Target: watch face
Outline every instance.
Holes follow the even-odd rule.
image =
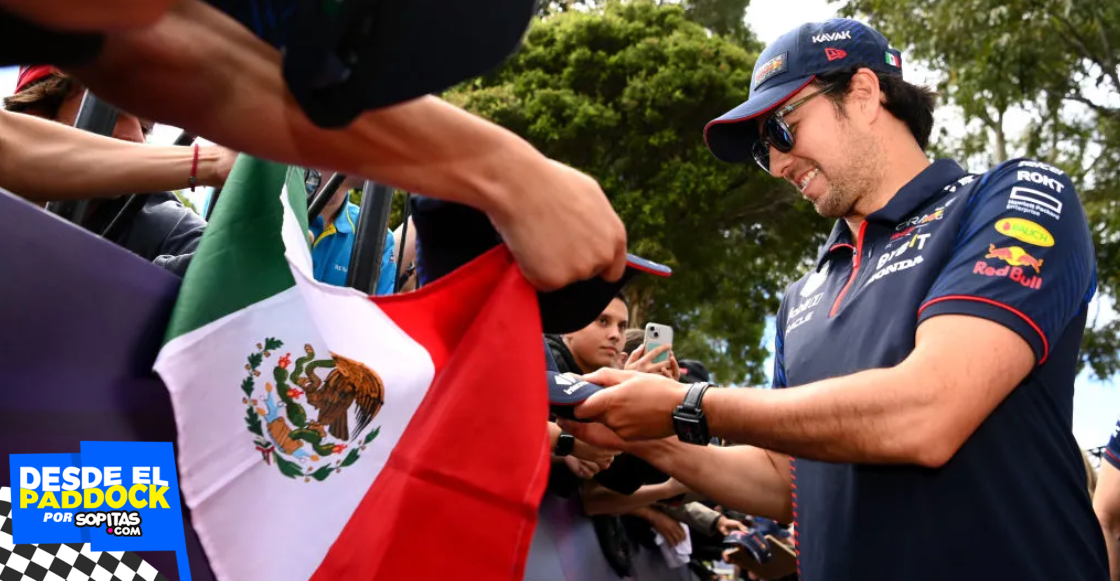
[[[684,442],[696,444],[705,443],[707,439],[704,433],[704,428],[701,424],[700,420],[695,418],[687,418],[676,416],[674,419],[674,427],[679,439]]]

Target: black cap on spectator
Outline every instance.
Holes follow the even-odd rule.
[[[696,360],[687,359],[679,360],[680,373],[680,383],[689,383],[710,382],[710,374],[707,368],[700,362]]]
[[[639,457],[624,452],[616,457],[608,468],[596,474],[594,478],[601,485],[609,489],[622,494],[632,494],[644,485],[664,483],[670,477]]]
[[[467,206],[421,196],[412,196],[412,216],[417,238],[417,263],[421,286],[434,281],[472,260],[502,241],[485,214]],[[555,291],[538,293],[543,329],[548,334],[572,333],[591,323],[603,310],[631,278],[641,272],[667,277],[672,273],[670,268],[629,254],[625,274],[617,282],[609,282],[599,277],[574,283]]]

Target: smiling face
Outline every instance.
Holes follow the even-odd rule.
[[[794,135],[794,146],[790,152],[784,153],[770,146],[770,173],[776,177],[784,179],[793,184],[804,197],[812,203],[819,214],[828,218],[840,218],[852,215],[863,198],[875,190],[882,175],[880,149],[865,116],[851,113],[855,108],[850,94],[844,96],[845,105],[839,110],[829,97],[813,99],[784,117]],[[792,95],[786,102],[794,102],[821,90],[819,86],[811,85]]]
[[[619,354],[622,350],[624,334],[628,324],[628,311],[624,302],[616,297],[593,323],[578,331],[564,336],[565,341],[577,364],[583,373],[591,373],[603,367],[613,367]]]

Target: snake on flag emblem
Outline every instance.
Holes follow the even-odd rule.
[[[379,434],[379,428],[368,431],[371,421],[379,412],[384,402],[384,385],[379,375],[364,364],[334,353],[327,358],[318,358],[312,344],[304,344],[305,355],[293,360],[291,353],[284,353],[272,367],[270,381],[260,381],[262,364],[284,346],[281,340],[271,337],[256,345],[257,350],[248,356],[241,387],[244,394],[241,404],[246,406],[246,424],[265,463],[275,463],[282,474],[290,478],[321,481],[358,461],[363,450]],[[318,377],[320,372],[327,373],[325,378]]]

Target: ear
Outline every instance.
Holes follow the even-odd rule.
[[[883,109],[882,96],[878,78],[874,72],[867,68],[860,68],[852,78],[847,96],[849,115],[855,114],[868,123],[875,123]]]

